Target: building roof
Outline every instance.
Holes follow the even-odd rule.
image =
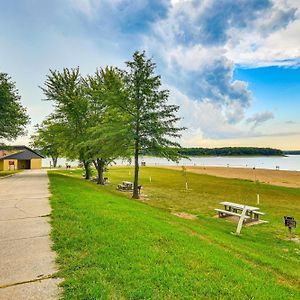
[[[17,150],[17,152],[13,153],[0,157],[0,160],[9,159],[25,160],[29,160],[35,158],[44,158],[44,157],[35,151],[26,146],[13,146],[11,147],[13,150]]]

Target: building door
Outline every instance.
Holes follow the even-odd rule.
[[[18,169],[30,169],[30,160],[19,160],[18,163]]]

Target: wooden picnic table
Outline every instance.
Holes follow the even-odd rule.
[[[250,221],[254,220],[258,220],[260,215],[264,215],[264,213],[260,212],[259,211],[260,208],[252,206],[235,203],[226,201],[224,202],[220,202],[221,205],[224,205],[224,210],[216,209],[220,216],[222,215],[223,216],[229,215],[240,216],[244,208],[246,209],[246,216],[245,221],[246,219]]]
[[[123,181],[122,184],[118,184],[117,189],[117,190],[122,191],[133,191],[133,183],[128,181]],[[138,185],[138,191],[140,195],[142,187],[141,185]]]
[[[246,206],[246,215],[253,219],[255,218],[254,215],[258,216],[258,214],[253,213],[259,210],[259,208],[257,207],[245,205],[240,204],[226,201],[227,202],[222,202],[219,204],[224,205],[225,210],[228,211],[238,213],[238,211],[242,211]]]
[[[240,204],[226,201],[224,202],[220,202],[221,205],[224,205],[225,209],[226,207],[231,208],[241,210],[246,206],[248,210],[255,211],[260,209],[260,208],[252,206]]]
[[[123,181],[122,184],[118,184],[118,185],[117,189],[121,191],[132,191],[133,187],[133,183],[128,181]]]

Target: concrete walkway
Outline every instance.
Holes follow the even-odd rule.
[[[49,222],[49,216],[51,209],[49,204],[48,177],[46,171],[42,170],[29,170],[4,179],[0,179],[0,299],[11,300],[29,300],[34,299],[43,300],[58,299],[59,291],[58,284],[61,280],[50,278],[57,270],[54,263],[55,254],[51,249],[51,241],[49,235],[51,228]]]

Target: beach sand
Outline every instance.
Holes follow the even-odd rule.
[[[294,171],[273,170],[263,169],[238,168],[228,167],[204,167],[190,166],[186,166],[187,171],[201,174],[205,174],[222,177],[229,178],[244,179],[253,181],[257,180],[262,183],[288,187],[300,188],[300,172]],[[167,168],[173,169],[182,170],[182,167],[177,167],[168,166]]]

